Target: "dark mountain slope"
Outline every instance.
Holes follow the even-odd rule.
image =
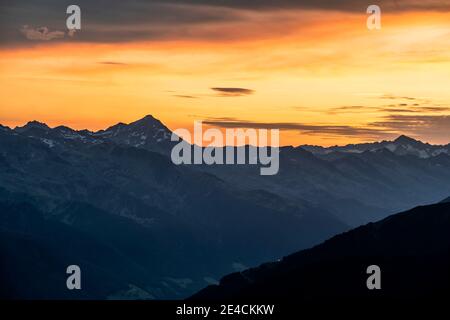
[[[280,151],[280,172],[274,176],[260,176],[258,166],[188,166],[189,168],[203,171],[216,176],[233,187],[246,191],[264,190],[301,207],[305,201],[314,206],[333,213],[344,224],[354,226],[381,219],[390,214],[421,204],[435,203],[450,193],[450,151],[449,146],[430,145],[401,135],[397,140],[326,148],[306,146],[298,147],[282,147]],[[15,142],[10,147],[20,149],[24,152],[30,151],[26,146],[33,143],[37,152],[19,156],[37,158],[44,152],[57,156],[59,161],[68,161],[75,150],[80,156],[89,148],[100,151],[108,145],[113,145],[156,152],[168,157],[172,146],[176,143],[170,141],[171,131],[154,117],[149,115],[129,124],[120,123],[105,130],[90,132],[85,130],[77,131],[62,126],[51,129],[45,124],[34,121],[11,131],[7,129],[0,131],[0,142],[5,145],[1,136],[16,136]],[[11,169],[7,159],[0,150],[0,163]]]
[[[298,199],[305,200],[333,213],[346,224],[354,226],[381,219],[393,213],[422,204],[430,204],[439,201],[450,193],[450,155],[442,154],[429,158],[422,158],[412,155],[398,155],[385,148],[357,153],[348,153],[334,159],[324,160],[301,148],[282,147],[280,151],[280,169],[277,175],[264,177],[258,176],[255,166],[202,166],[198,168],[215,175],[224,180],[247,190],[259,189],[268,191],[294,202]]]
[[[67,237],[79,237],[84,246],[105,246],[124,257],[127,262],[143,272],[143,283],[133,279],[133,274],[119,273],[124,275],[108,293],[93,290],[96,298],[103,298],[126,290],[130,284],[158,298],[178,298],[190,295],[221,275],[277,258],[299,249],[309,247],[353,225],[373,220],[410,204],[427,203],[436,199],[441,200],[450,193],[450,158],[446,153],[423,159],[413,156],[399,156],[386,149],[373,152],[369,151],[326,160],[300,148],[286,147],[281,149],[279,175],[261,177],[258,166],[175,166],[167,155],[171,147],[170,131],[155,118],[148,116],[131,124],[119,124],[100,132],[78,131],[62,126],[53,128],[35,121],[14,130],[4,127],[0,128],[0,202],[29,203],[41,218],[29,223],[44,224],[49,230],[61,226],[68,231],[51,240],[51,244],[64,244]],[[8,243],[19,264],[25,266],[31,263],[22,253],[20,237],[16,233]],[[63,247],[51,249],[45,241],[41,247],[42,251],[53,249],[52,256],[62,257]],[[43,262],[42,273],[60,268]],[[37,226],[26,236],[33,239],[39,235]],[[0,212],[0,219],[15,209],[11,206]],[[81,256],[76,252],[68,254],[72,261]],[[34,289],[35,298],[48,294]],[[93,266],[103,262],[91,260]],[[13,251],[15,241],[19,248]]]
[[[440,203],[433,205],[418,207],[406,212],[394,215],[376,223],[372,223],[334,237],[320,245],[286,257],[279,262],[265,264],[260,267],[229,275],[222,279],[219,286],[210,286],[195,295],[192,299],[229,299],[233,300],[258,299],[267,299],[297,301],[323,301],[331,299],[363,299],[369,297],[392,299],[444,298],[450,296],[450,203]],[[366,286],[367,275],[366,268],[374,264],[381,267],[381,290],[368,290]]]
[[[157,119],[150,115],[148,115],[143,118],[129,124],[120,123],[106,129],[93,133],[94,137],[103,139],[107,139],[116,143],[131,146],[138,147],[153,151],[159,152],[165,154],[170,154],[170,147],[172,146],[171,137],[172,134],[170,130]]]
[[[61,225],[71,231],[43,243],[41,247],[44,251],[50,243],[59,244],[55,256],[60,257],[66,235],[75,234],[85,246],[95,248],[101,245],[111,248],[140,270],[146,270],[140,281],[133,280],[137,272],[123,273],[121,292],[130,284],[141,288],[156,298],[180,298],[191,294],[222,274],[284,255],[299,247],[307,247],[348,228],[331,214],[306,202],[302,206],[286,203],[283,199],[269,192],[262,193],[256,190],[242,192],[211,174],[195,171],[188,167],[177,167],[163,154],[108,140],[99,140],[88,135],[83,138],[67,138],[59,134],[65,128],[52,129],[39,125],[30,124],[26,132],[0,132],[0,161],[5,164],[0,169],[0,203],[11,199],[19,206],[24,202],[31,204],[40,220],[30,219],[30,224],[42,224],[51,229]],[[7,251],[0,258],[16,262],[25,267],[31,263],[21,252],[26,252],[15,234],[8,242],[12,249],[17,242],[17,250]],[[41,273],[52,274],[52,270],[62,270],[50,261],[44,263]],[[104,298],[116,294],[118,290],[93,291],[95,298]],[[12,215],[14,204],[0,211],[0,218]],[[27,237],[33,239],[39,235],[39,227],[32,228]],[[65,252],[72,262],[79,260],[78,252]],[[44,298],[48,293],[34,290],[34,298]],[[91,260],[91,265],[98,265],[101,261]],[[12,258],[6,253],[17,252]],[[109,272],[115,273],[115,269],[111,267]],[[11,231],[7,225],[4,231]],[[11,272],[21,268],[11,268]]]
[[[57,221],[50,221],[44,218],[43,213],[27,203],[1,202],[0,207],[2,214],[0,224],[0,244],[1,260],[0,267],[1,287],[0,294],[1,298],[16,299],[74,299],[94,299],[108,296],[108,294],[128,287],[128,283],[141,284],[150,281],[150,276],[110,244],[100,240],[96,237],[70,227]],[[75,263],[80,266],[83,272],[83,290],[68,291],[66,287],[66,267]]]

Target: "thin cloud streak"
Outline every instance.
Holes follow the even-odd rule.
[[[236,97],[250,95],[254,93],[254,90],[243,88],[223,87],[214,87],[210,89],[218,93],[218,96],[223,97]]]
[[[298,131],[304,134],[342,136],[348,137],[361,136],[369,138],[375,138],[391,136],[395,132],[389,132],[386,130],[375,128],[369,128],[346,125],[320,125],[301,123],[281,122],[269,123],[248,121],[230,118],[222,119],[211,118],[203,121],[204,124],[224,128],[242,128],[265,129],[277,129],[283,131]]]
[[[276,122],[272,123],[248,121],[234,118],[209,118],[203,121],[204,124],[223,128],[242,128],[265,129],[278,129],[282,131],[298,131],[303,134],[314,135],[319,135],[339,137],[354,137],[374,139],[383,139],[392,137],[401,134],[405,134],[436,139],[450,138],[449,132],[450,124],[450,115],[409,115],[393,114],[384,116],[380,121],[371,122],[366,125],[358,126],[329,124],[331,125],[288,122]]]
[[[197,99],[200,97],[189,95],[173,95],[173,96],[178,98],[193,99]]]

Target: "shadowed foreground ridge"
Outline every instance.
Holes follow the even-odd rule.
[[[191,299],[215,300],[220,299],[236,300],[253,299],[268,299],[282,301],[320,301],[320,299],[347,299],[383,298],[399,300],[408,299],[437,298],[441,299],[450,295],[450,205],[448,201],[437,204],[417,207],[411,210],[391,216],[376,223],[371,223],[334,237],[315,247],[295,253],[277,262],[264,264],[256,268],[225,276],[218,286],[209,286],[195,295]],[[368,290],[366,286],[367,275],[366,268],[373,263],[381,267],[381,290]]]

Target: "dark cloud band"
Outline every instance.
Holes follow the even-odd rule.
[[[382,117],[382,120],[370,123],[365,126],[335,125],[319,125],[300,123],[281,122],[275,123],[265,123],[248,121],[230,118],[212,118],[204,120],[203,123],[209,125],[224,128],[242,128],[265,129],[278,129],[284,131],[298,131],[303,134],[354,137],[361,137],[375,139],[381,139],[394,136],[402,133],[428,137],[441,138],[448,134],[448,128],[450,128],[450,115],[402,115],[394,114]]]
[[[366,0],[260,0],[256,1],[248,0],[170,0],[166,1],[142,0],[132,0],[128,1],[118,0],[76,0],[77,5],[81,7],[82,21],[82,29],[73,38],[67,37],[52,37],[51,43],[59,41],[76,41],[109,43],[145,40],[158,40],[196,38],[212,40],[218,38],[226,38],[227,34],[220,33],[216,28],[202,28],[206,24],[213,24],[222,25],[226,23],[245,22],[252,18],[250,12],[271,12],[275,13],[279,9],[318,10],[335,10],[347,12],[359,12],[364,15],[368,4]],[[37,0],[33,1],[3,0],[0,4],[0,19],[1,23],[0,44],[4,46],[23,45],[35,45],[19,31],[26,25],[35,28],[45,27],[51,32],[65,30],[66,8],[73,2],[66,0]],[[376,3],[382,7],[383,12],[415,10],[431,10],[450,11],[450,0],[380,0]]]
[[[222,87],[214,87],[210,89],[220,94],[219,95],[219,96],[232,97],[242,96],[249,95],[253,94],[255,92],[253,90],[244,88],[240,88]]]

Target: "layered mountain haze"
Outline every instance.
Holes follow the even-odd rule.
[[[301,207],[286,204],[276,195],[254,191],[243,192],[211,175],[184,167],[176,167],[166,155],[144,149],[153,148],[158,141],[161,127],[147,117],[142,121],[132,124],[137,131],[122,126],[99,133],[72,130],[63,126],[52,129],[32,121],[23,127],[0,133],[0,178],[2,216],[0,229],[5,240],[2,261],[8,261],[8,272],[2,273],[2,281],[15,290],[1,292],[5,296],[20,298],[82,298],[133,297],[129,291],[152,298],[179,298],[187,296],[227,272],[285,254],[299,247],[310,245],[346,228],[345,224],[326,211],[306,203]],[[90,291],[68,292],[61,284],[66,275],[55,271],[78,261],[82,268],[95,268],[98,278]],[[35,255],[50,257],[39,266],[42,281],[50,284],[42,291],[36,290],[40,285],[34,281],[34,271],[24,272],[25,266],[34,264]],[[144,134],[152,140],[149,144],[136,146],[132,138]],[[10,275],[15,270],[22,270],[22,282],[15,281],[19,274]],[[30,246],[30,242],[39,243],[39,247]],[[113,264],[120,259],[120,267]],[[96,255],[97,250],[105,255]]]
[[[450,193],[450,146],[434,146],[401,135],[397,140],[329,148],[301,146],[300,147],[280,147],[280,170],[276,176],[260,177],[253,166],[204,166],[199,169],[213,174],[228,182],[248,190],[265,190],[296,203],[306,200],[331,212],[343,222],[351,226],[355,226],[380,219],[388,215],[417,205],[435,203]]]
[[[356,153],[358,154],[367,151],[375,152],[379,150],[386,149],[397,155],[413,155],[422,158],[428,158],[440,155],[441,154],[450,154],[450,144],[446,145],[431,145],[403,135],[392,141],[385,141],[372,143],[356,144],[352,144],[344,146],[335,146],[326,148],[326,147],[306,145],[300,146],[304,149],[311,152],[319,157],[326,158],[338,157],[340,153]]]
[[[0,224],[3,296],[11,298],[137,298],[154,299],[186,297],[225,274],[281,257],[297,250],[309,247],[350,228],[416,205],[436,202],[450,195],[450,155],[446,152],[437,152],[445,147],[425,144],[402,137],[392,142],[351,146],[361,152],[330,151],[320,152],[303,147],[281,147],[280,152],[280,173],[274,176],[260,176],[258,166],[194,165],[175,166],[170,160],[170,151],[173,146],[170,130],[154,117],[148,116],[129,124],[120,123],[101,131],[76,130],[63,126],[52,128],[35,120],[15,129],[0,126]],[[86,286],[91,290],[67,291],[65,287],[65,266],[78,263],[87,276]],[[425,148],[428,156],[423,158],[422,153],[396,153],[390,145],[402,145],[405,150]],[[31,264],[37,268],[27,270]]]
[[[353,298],[367,278],[363,265],[380,263],[389,273],[383,275],[383,290],[391,281],[390,258],[406,269],[410,260],[417,268],[398,277],[403,280],[418,274],[421,283],[442,281],[433,277],[449,266],[444,255],[442,267],[437,266],[448,244],[448,205],[450,193],[450,0],[380,0],[374,3],[357,0],[246,0],[126,0],[90,1],[33,0],[27,1],[0,0],[0,86],[3,92],[0,107],[0,299],[119,299],[184,300],[210,285],[219,285],[201,292],[201,298],[258,296],[270,298],[320,296],[327,283],[342,287],[349,276],[348,293],[339,307],[353,308]],[[148,303],[152,313],[174,314],[176,304],[188,318],[187,302]],[[418,207],[419,215],[389,216]],[[304,315],[302,307],[295,303],[295,314]],[[252,309],[247,300],[240,311]],[[241,278],[248,274],[255,286]],[[254,305],[277,302],[259,300]],[[330,260],[315,264],[317,257]]]

